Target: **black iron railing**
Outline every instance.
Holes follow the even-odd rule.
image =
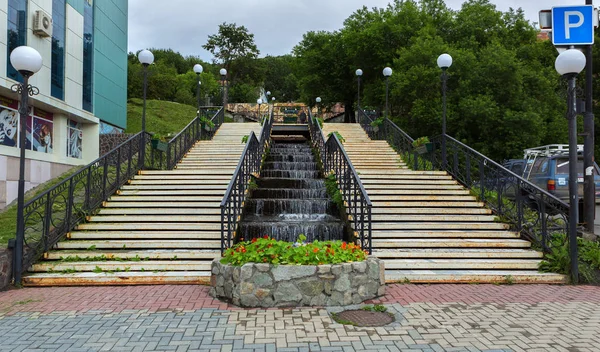
[[[467,188],[490,208],[502,221],[508,223],[516,231],[545,251],[549,250],[549,242],[553,233],[567,233],[569,206],[563,201],[466,145],[447,135],[432,138],[428,151],[421,155],[412,145],[414,140],[389,119],[384,120],[378,132],[371,125],[372,119],[359,110],[359,122],[372,139],[387,140],[392,147],[403,156],[405,162],[414,170],[441,170],[446,171]],[[446,146],[446,160],[442,160],[441,146],[444,139]]]
[[[49,250],[79,223],[85,220],[86,216],[90,215],[106,200],[139,171],[139,157],[140,146],[145,145],[149,151],[151,136],[140,132],[90,164],[53,187],[25,203],[24,208],[25,235],[23,253],[14,253],[23,256],[23,268],[13,268],[23,272],[39,258],[41,254]],[[146,164],[149,160],[148,152],[146,153]]]
[[[238,224],[243,212],[243,207],[251,179],[253,176],[258,176],[262,164],[263,156],[267,154],[271,141],[271,132],[273,120],[273,112],[270,116],[264,123],[261,132],[260,141],[252,131],[236,168],[220,205],[221,211],[221,253],[231,246],[233,242],[238,240],[235,235],[237,230]]]
[[[313,147],[318,150],[325,174],[334,173],[344,201],[345,209],[350,218],[355,233],[357,237],[356,241],[360,244],[362,249],[368,250],[370,255],[372,252],[372,225],[371,227],[372,204],[368,195],[357,173],[336,134],[332,134],[326,142],[321,127],[316,119],[309,114],[309,126]]]
[[[23,268],[13,268],[24,272],[44,253],[65,237],[67,233],[93,213],[112,195],[141,169],[173,169],[176,164],[198,139],[211,139],[218,128],[222,125],[224,118],[223,110],[219,109],[211,118],[216,127],[210,131],[201,131],[198,116],[181,132],[170,141],[166,147],[166,153],[152,147],[152,136],[147,133],[138,133],[69,177],[31,200],[25,203],[24,208],[25,231],[23,253],[15,253],[15,256],[23,256]],[[140,148],[144,148],[144,162],[140,162]]]

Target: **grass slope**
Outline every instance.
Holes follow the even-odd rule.
[[[157,100],[147,100],[146,113],[146,130],[151,133],[158,133],[163,136],[174,135],[179,132],[195,118],[197,109],[193,106],[172,102]],[[128,99],[127,116],[127,133],[138,133],[141,129],[141,122],[143,106],[143,99]]]

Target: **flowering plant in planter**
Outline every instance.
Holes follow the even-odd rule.
[[[275,240],[266,235],[262,238],[255,238],[250,241],[241,242],[226,250],[220,263],[229,264],[236,266],[241,266],[247,263],[261,263],[291,265],[314,265],[333,264],[362,261],[366,260],[368,253],[362,250],[357,244],[340,241],[316,241],[309,243],[304,243],[306,236],[300,235],[298,242],[294,243]]]

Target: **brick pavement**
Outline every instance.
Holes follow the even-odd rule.
[[[600,351],[600,288],[536,285],[493,286],[489,285],[390,285],[386,296],[375,302],[382,302],[396,315],[397,321],[385,327],[363,328],[338,324],[331,320],[329,312],[335,309],[313,308],[285,309],[239,309],[214,300],[207,295],[207,288],[202,286],[77,287],[65,288],[28,288],[0,293],[0,351],[144,351],[192,350],[211,351],[523,351]]]

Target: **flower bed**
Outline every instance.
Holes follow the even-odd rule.
[[[334,242],[315,242],[308,244],[283,242],[266,238],[238,244],[224,253],[224,257],[215,259],[212,264],[211,290],[210,294],[214,297],[229,301],[236,305],[246,307],[318,306],[334,306],[356,304],[385,294],[384,262],[374,257],[369,257],[357,246],[338,241]]]

